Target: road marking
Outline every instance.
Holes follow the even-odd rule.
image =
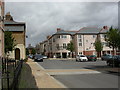
[[[51,75],[71,75],[84,74],[97,74],[102,72],[94,71],[82,71],[80,72],[47,72]]]

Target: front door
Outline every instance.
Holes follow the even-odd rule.
[[[15,58],[16,60],[20,60],[20,50],[21,49],[17,48],[15,50]]]

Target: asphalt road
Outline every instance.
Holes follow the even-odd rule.
[[[103,67],[101,68],[107,67],[109,66],[107,66],[105,61],[101,61],[91,62],[77,62],[74,60],[46,60],[46,59],[42,62],[38,62],[43,68],[48,69],[75,69],[88,68],[99,68]]]
[[[54,71],[52,76],[66,86],[66,87],[71,88],[118,88],[119,81],[118,83],[118,81],[119,77],[117,73],[109,73],[104,70],[107,68],[112,68],[107,66],[105,61],[88,62],[77,62],[73,60],[44,60],[44,62],[38,62],[44,69],[49,70],[58,70],[59,74],[54,74]],[[72,74],[72,72],[68,74],[65,74],[69,72],[62,72],[62,75],[61,72],[59,72],[59,70],[64,70],[62,71],[67,70],[65,71],[69,70],[73,70],[71,69],[79,70],[81,69],[92,70],[100,72],[101,73],[84,73],[84,70],[83,72],[82,70],[83,73]],[[85,71],[85,72],[89,72],[90,71]],[[74,71],[73,73],[75,73]]]
[[[58,75],[53,77],[58,80],[68,87],[71,88],[118,88],[118,76],[113,75],[109,74],[105,74],[101,73],[102,74],[88,74],[74,75]]]

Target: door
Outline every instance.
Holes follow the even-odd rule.
[[[17,48],[15,50],[15,58],[16,60],[20,60],[20,50],[21,49]]]

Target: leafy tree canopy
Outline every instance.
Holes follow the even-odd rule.
[[[96,40],[94,46],[95,44],[95,49],[97,52],[101,52],[103,50],[103,46],[100,40],[98,39]]]
[[[114,29],[113,30],[112,25],[110,29],[107,33],[105,39],[109,45],[110,46],[114,47],[112,48],[116,48],[120,47],[120,31],[119,33],[118,29]]]
[[[5,53],[10,52],[8,51],[13,51],[13,50],[16,45],[15,44],[15,40],[13,36],[12,37],[12,32],[9,31],[5,31],[4,36],[4,40],[5,44],[4,42],[5,48]]]
[[[74,45],[72,41],[69,43],[68,42],[67,49],[68,50],[72,52],[74,51]]]

